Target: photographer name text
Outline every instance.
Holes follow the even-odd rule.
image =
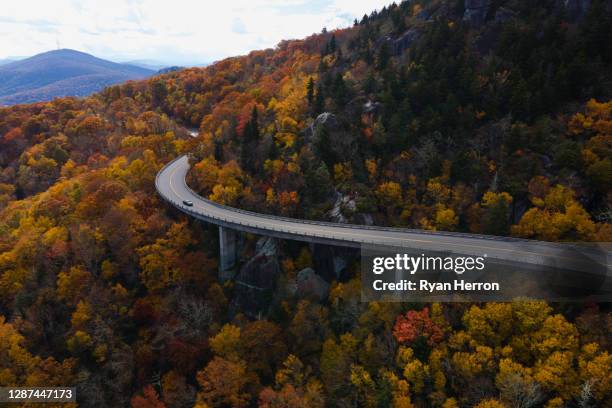
[[[452,282],[431,282],[425,279],[421,279],[417,281],[409,280],[401,280],[397,282],[385,282],[382,280],[373,280],[373,289],[377,291],[417,291],[433,293],[438,292],[461,291],[459,292],[470,291],[500,291],[500,284],[497,282],[471,282],[463,280],[455,280]]]

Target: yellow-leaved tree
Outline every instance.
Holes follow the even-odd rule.
[[[541,177],[536,177],[529,183],[532,204],[536,205],[525,213],[518,224],[512,227],[512,233],[517,236],[553,241],[567,241],[571,240],[588,241],[595,239],[597,227],[588,213],[576,199],[574,191],[568,187],[559,184],[553,187],[549,186],[547,180]]]

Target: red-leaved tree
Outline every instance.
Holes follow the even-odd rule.
[[[405,315],[401,315],[397,317],[393,330],[393,335],[399,343],[406,345],[410,345],[421,336],[425,338],[429,346],[432,346],[443,339],[443,331],[437,324],[432,321],[429,314],[429,310],[427,307],[420,311],[409,310]]]

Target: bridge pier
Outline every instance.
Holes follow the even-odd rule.
[[[237,259],[237,233],[231,229],[219,226],[219,245],[220,249],[219,264],[219,279],[222,283],[233,277],[233,268],[235,267]]]

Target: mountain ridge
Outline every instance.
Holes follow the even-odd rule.
[[[13,62],[0,66],[0,105],[8,105],[44,101],[63,96],[86,96],[102,89],[107,86],[123,82],[132,79],[143,79],[155,74],[155,71],[140,67],[108,61],[83,52],[67,49],[61,49],[43,53],[21,60]]]

